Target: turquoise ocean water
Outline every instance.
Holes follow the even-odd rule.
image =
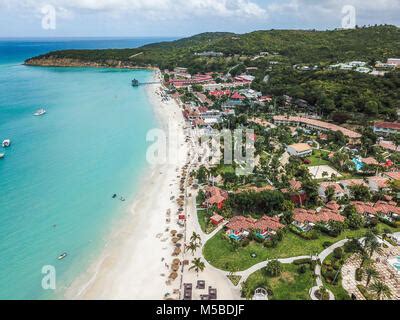
[[[140,178],[146,166],[145,155],[147,146],[145,138],[147,131],[157,125],[144,88],[131,88],[130,81],[134,77],[144,81],[151,77],[151,71],[129,71],[102,69],[26,67],[21,64],[24,59],[53,49],[80,48],[134,47],[156,39],[122,40],[82,40],[32,41],[14,40],[0,41],[0,141],[9,138],[13,141],[11,147],[0,151],[6,153],[6,157],[0,161],[0,299],[54,299],[61,298],[65,289],[80,273],[84,272],[101,250],[115,221],[128,211]],[[57,291],[46,291],[41,288],[42,268],[45,264],[55,266],[57,274]],[[42,117],[34,117],[33,113],[42,106],[48,113]],[[114,193],[127,199],[124,203],[111,197]],[[66,251],[69,256],[60,262],[56,257]]]

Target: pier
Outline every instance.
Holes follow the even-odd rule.
[[[132,81],[132,86],[134,87],[143,86],[141,85],[146,85],[161,84],[161,81],[157,81],[143,82],[139,82],[139,80],[135,79],[133,80]]]

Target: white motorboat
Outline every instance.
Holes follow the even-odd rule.
[[[0,159],[2,159],[6,156],[5,155],[4,153],[0,153]]]
[[[67,257],[68,254],[66,253],[61,254],[58,258],[58,260],[62,260]]]
[[[5,148],[9,147],[11,144],[11,140],[9,139],[7,139],[2,142],[2,147]]]
[[[46,114],[46,110],[44,109],[41,109],[37,110],[34,114],[34,116],[41,116],[45,114]]]

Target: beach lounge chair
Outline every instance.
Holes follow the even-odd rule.
[[[209,294],[210,300],[217,300],[217,289],[212,289],[214,288],[209,287]]]
[[[201,280],[197,281],[197,284],[196,289],[202,290],[205,289],[205,282],[204,280]]]

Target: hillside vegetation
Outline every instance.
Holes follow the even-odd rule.
[[[52,65],[54,61],[61,60],[60,66],[75,61],[84,65],[95,63],[100,66],[143,67],[157,67],[161,69],[172,69],[178,66],[188,68],[190,73],[205,72],[229,72],[233,74],[245,71],[245,67],[258,67],[253,73],[256,77],[252,88],[259,90],[264,94],[287,95],[306,100],[325,116],[346,121],[350,118],[361,121],[379,117],[393,120],[397,118],[397,109],[400,105],[400,73],[396,71],[380,77],[354,72],[327,70],[329,64],[354,60],[364,61],[371,65],[391,57],[400,57],[400,28],[393,26],[383,25],[349,30],[317,31],[313,30],[280,30],[258,31],[240,35],[231,33],[205,33],[171,42],[157,43],[134,49],[84,50],[70,50],[53,52],[28,60],[26,64],[39,64],[43,61],[48,60],[42,65]],[[225,55],[221,57],[203,57],[194,54],[207,51],[221,52]],[[318,66],[317,70],[306,72],[295,70],[294,65]],[[270,81],[263,81],[267,74]]]

